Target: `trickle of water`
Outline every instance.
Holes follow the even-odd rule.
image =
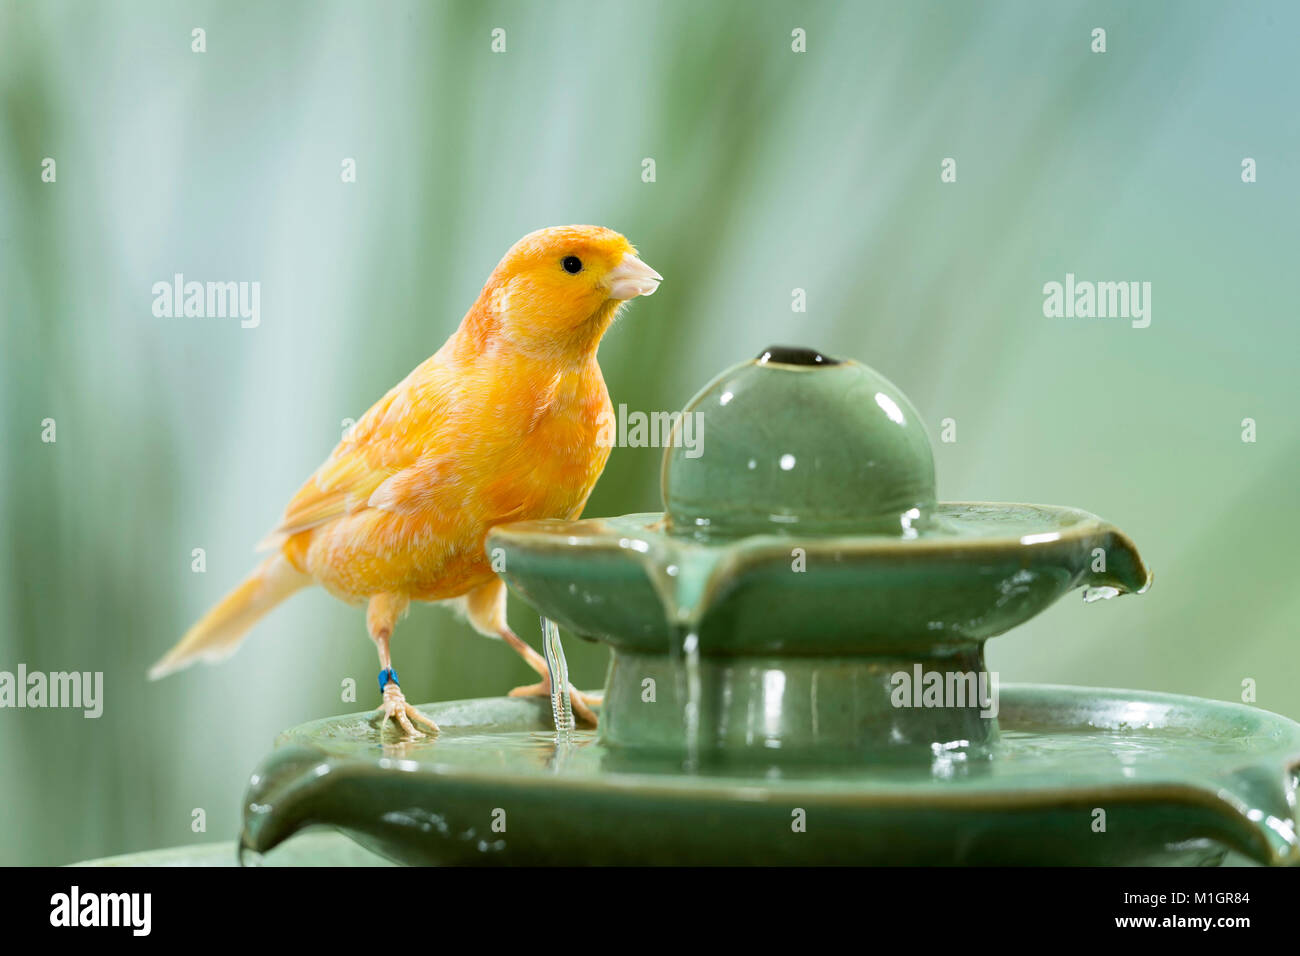
[[[568,734],[575,729],[567,668],[558,627],[553,621],[541,616],[544,651],[550,679],[552,712],[557,733]]]
[[[684,637],[681,644],[687,688],[684,716],[687,760],[686,769],[693,772],[698,768],[698,758],[701,690],[700,683],[700,659],[698,634],[692,629]]]
[[[634,547],[630,539],[623,546],[640,552],[642,564],[661,601],[669,631],[669,656],[672,663],[678,701],[682,703],[683,729],[686,755],[683,767],[689,773],[699,769],[699,749],[701,704],[700,647],[699,633],[717,563],[717,555],[704,549],[669,556],[650,546]]]
[[[1101,600],[1108,600],[1118,596],[1121,592],[1116,588],[1108,586],[1100,586],[1096,587],[1085,587],[1083,590],[1083,599],[1084,603],[1092,603]]]
[[[669,651],[669,656],[673,663],[674,680],[677,698],[681,702],[685,756],[682,768],[688,772],[696,772],[699,766],[700,707],[701,687],[699,638],[695,623],[675,623],[670,620]]]

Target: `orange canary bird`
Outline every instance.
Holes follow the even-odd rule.
[[[379,654],[382,724],[392,718],[408,735],[421,736],[417,723],[436,733],[436,724],[406,701],[392,666],[389,638],[412,600],[452,603],[480,634],[503,639],[543,677],[540,683],[511,691],[514,696],[551,693],[545,659],[511,631],[506,620],[506,590],[485,553],[485,534],[497,524],[526,519],[579,517],[611,451],[598,437],[613,411],[597,358],[598,344],[626,301],[655,292],[663,277],[642,262],[624,236],[599,226],[545,228],[524,237],[500,261],[459,326],[442,347],[370,408],[292,499],[277,527],[261,544],[274,552],[205,616],[149,671],[153,679],[199,661],[225,658],[259,618],[291,594],[315,582],[347,603],[367,603],[367,628]],[[590,700],[572,690],[575,713],[594,724]]]

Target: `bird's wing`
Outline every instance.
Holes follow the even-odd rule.
[[[383,507],[382,501],[371,503],[371,498],[385,483],[409,469],[424,469],[431,451],[442,443],[438,440],[447,433],[448,418],[454,403],[454,378],[448,369],[436,361],[437,355],[413,371],[365,413],[290,501],[278,526],[259,544],[259,549],[278,547],[289,537],[368,507]]]

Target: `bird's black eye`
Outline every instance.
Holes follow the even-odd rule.
[[[571,274],[576,274],[582,270],[583,266],[582,262],[577,256],[569,255],[562,260],[562,266],[565,271]]]

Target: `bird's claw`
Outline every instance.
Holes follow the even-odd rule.
[[[432,734],[440,733],[436,723],[406,701],[403,693],[395,682],[388,682],[384,688],[381,706],[377,716],[380,721],[380,729],[381,735],[389,720],[395,721],[408,737],[419,738],[427,735],[416,727],[417,723],[426,726]]]
[[[598,725],[598,717],[592,708],[602,703],[603,695],[580,692],[570,684],[570,700],[575,717],[584,723],[594,727]],[[551,694],[551,686],[549,677],[538,683],[517,687],[508,692],[510,697],[544,696],[548,698]]]

